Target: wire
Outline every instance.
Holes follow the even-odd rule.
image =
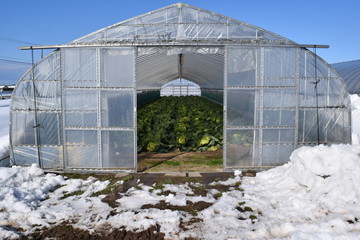
[[[5,62],[15,64],[32,64],[30,62],[26,62],[13,60],[8,59],[0,58],[0,62]]]
[[[11,42],[24,44],[31,45],[40,45],[42,44],[28,42],[20,40],[18,40],[16,39],[3,36],[0,36],[0,40],[5,41]]]

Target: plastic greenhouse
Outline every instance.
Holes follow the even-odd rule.
[[[17,165],[29,165],[35,163],[46,169],[70,171],[87,170],[136,171],[137,162],[136,133],[137,106],[160,97],[160,89],[166,83],[181,78],[189,80],[200,87],[202,96],[223,103],[224,119],[223,133],[224,137],[223,162],[224,172],[247,167],[271,167],[285,163],[293,150],[302,145],[349,143],[351,138],[350,100],[343,81],[332,67],[306,47],[271,32],[231,18],[185,4],[177,3],[107,27],[63,45],[24,47],[28,49],[55,49],[52,53],[35,64],[19,81],[13,94],[10,131],[11,161]]]

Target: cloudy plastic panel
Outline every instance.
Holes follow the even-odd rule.
[[[41,153],[40,157],[41,159],[41,163],[43,168],[58,168],[62,169],[63,167],[63,161],[62,154],[63,156],[63,151],[62,147],[50,146],[45,146],[40,148]]]
[[[12,144],[15,145],[34,145],[36,144],[35,131],[34,127],[35,125],[35,116],[33,112],[27,112],[23,111],[25,112],[14,112],[11,119],[12,123],[11,134]]]
[[[101,91],[101,117],[102,115],[101,121],[102,127],[117,127],[130,128],[134,127],[134,112],[133,90],[122,91],[118,91],[110,90],[108,91]]]
[[[255,126],[256,116],[256,110],[255,106],[256,96],[256,92],[253,90],[236,90],[232,89],[227,91],[227,102],[228,106],[227,113],[227,118],[228,126]]]
[[[97,131],[91,130],[82,131],[78,130],[66,130],[65,133],[65,150],[67,161],[67,167],[72,168],[95,168],[99,167],[98,156],[98,146]]]
[[[226,150],[226,157],[225,168],[237,168],[241,166],[252,166],[257,163],[259,158],[258,153],[259,153],[258,138],[258,130],[227,130],[226,135],[227,133]]]
[[[233,48],[228,52],[227,73],[227,81],[229,87],[236,86],[256,86],[256,67],[258,59],[259,49],[253,48],[245,48]]]
[[[27,81],[20,81],[14,90],[12,99],[11,110],[13,111],[34,109],[33,87],[33,82]]]
[[[106,49],[102,49],[101,54],[102,59],[101,64],[102,62],[102,67],[101,86],[106,87],[133,87],[134,85],[133,77],[134,67],[134,58],[133,51],[125,48],[124,49],[114,48],[108,48]],[[122,76],[120,82],[119,80],[119,76]]]
[[[72,49],[62,49],[64,65],[63,71],[65,76],[64,83],[65,87],[63,91],[64,100],[63,103],[64,107],[65,147],[66,168],[128,168],[132,169],[136,166],[134,152],[135,152],[134,135],[135,128],[134,119],[134,59],[133,48],[107,48],[91,49],[87,51],[81,48],[76,48]],[[129,154],[119,153],[123,158],[130,157],[119,162],[112,153],[121,151],[118,148],[112,149],[111,146],[122,145],[122,152],[127,147],[126,151],[133,154]],[[80,67],[71,65],[75,61],[85,61],[85,67]],[[114,136],[122,135],[122,138],[114,138]],[[101,157],[107,152],[107,158]],[[125,128],[128,134],[123,134]],[[113,140],[122,142],[108,142]],[[106,131],[111,128],[110,132]],[[68,64],[65,62],[69,60]]]
[[[13,154],[12,159],[15,165],[26,166],[33,165],[31,164],[36,164],[38,160],[38,150],[37,146],[13,146],[12,153]]]
[[[102,131],[102,155],[103,163],[102,167],[107,168],[124,168],[133,169],[136,165],[134,161],[135,156],[134,148],[134,131]]]
[[[72,49],[71,48],[67,49],[62,49],[63,54],[62,56],[63,66],[62,70],[64,85],[68,87],[97,87],[97,77],[96,73],[97,69],[96,62],[96,49],[92,48],[76,48]]]
[[[270,166],[279,165],[287,162],[292,150],[298,145],[317,144],[317,115],[316,107],[319,107],[319,117],[320,143],[328,143],[350,142],[350,127],[349,113],[347,109],[348,103],[348,96],[344,90],[344,85],[330,67],[320,59],[316,59],[319,69],[314,72],[315,62],[314,54],[304,49],[298,48],[262,47],[227,47],[226,76],[226,122],[227,136],[225,167],[230,169],[242,161],[244,166]],[[242,139],[251,139],[259,154],[252,154],[241,151],[249,142],[242,144],[238,148],[234,147],[237,141],[242,141]],[[250,138],[251,132],[256,132],[256,137]],[[315,85],[318,80],[316,96]]]

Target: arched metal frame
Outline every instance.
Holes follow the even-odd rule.
[[[342,80],[326,62],[305,48],[281,36],[243,22],[185,4],[175,4],[105,28],[76,40],[66,45],[47,47],[57,49],[33,66],[19,81],[13,94],[11,109],[11,159],[14,164],[29,165],[40,159],[42,168],[66,170],[111,170],[136,171],[136,110],[137,102],[157,96],[162,85],[181,76],[199,85],[204,96],[224,104],[224,170],[231,170],[247,167],[269,167],[284,164],[293,150],[299,146],[317,144],[317,117],[320,124],[320,142],[325,144],[338,143],[347,143],[351,142],[350,101]],[[318,80],[318,95],[315,97],[314,82]],[[181,70],[179,70],[179,59],[181,59]]]

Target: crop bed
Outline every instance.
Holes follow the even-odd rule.
[[[215,151],[222,148],[223,144],[223,107],[204,98],[196,96],[184,96],[178,97],[170,96],[168,97],[163,97],[139,109],[137,118],[138,152],[150,152],[163,153],[175,151],[188,152],[194,151],[198,152],[209,151]]]

